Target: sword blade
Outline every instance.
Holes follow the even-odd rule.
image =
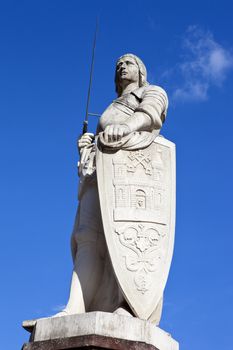
[[[90,72],[89,84],[88,91],[86,107],[86,111],[85,118],[83,124],[83,134],[87,132],[88,122],[88,117],[89,113],[88,112],[89,108],[90,98],[92,83],[93,74],[94,64],[95,55],[96,43],[98,28],[98,19],[97,17],[96,24],[95,33],[94,37],[92,53],[91,67]]]

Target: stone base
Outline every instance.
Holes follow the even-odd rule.
[[[92,312],[88,313],[52,318],[46,318],[37,320],[33,328],[29,343],[24,344],[22,350],[41,350],[90,349],[143,350],[178,350],[180,345],[167,333],[147,321],[141,320],[137,318],[102,312]],[[28,322],[23,324],[25,328],[29,329]]]

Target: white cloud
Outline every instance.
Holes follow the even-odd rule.
[[[185,101],[190,100],[196,100],[198,101],[207,99],[208,86],[209,85],[198,81],[194,82],[185,82],[185,86],[178,88],[177,87],[172,96],[174,100],[181,100]]]
[[[174,100],[193,101],[197,101],[206,100],[208,97],[209,88],[214,85],[217,86],[221,86],[225,79],[228,71],[233,67],[233,57],[230,51],[225,48],[215,41],[211,32],[205,32],[197,26],[190,26],[187,31],[184,38],[182,47],[183,51],[182,62],[178,63],[173,71],[176,73],[179,84],[176,88],[172,96]]]

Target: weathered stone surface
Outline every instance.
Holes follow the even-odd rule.
[[[91,350],[98,349],[130,350],[158,350],[157,348],[151,345],[147,344],[143,342],[130,341],[113,338],[94,335],[88,336],[82,336],[66,338],[35,342],[33,343],[28,343],[24,345],[22,350],[49,350],[54,349],[52,350],[79,349]]]
[[[38,319],[31,338],[31,342],[24,345],[24,350],[51,349],[64,349],[85,347],[89,346],[93,346],[111,349],[144,349],[171,350],[178,350],[178,344],[170,335],[151,323],[140,319],[115,314],[99,312],[93,312],[89,313],[53,318]]]
[[[32,332],[36,324],[37,320],[35,319],[31,320],[27,320],[23,321],[22,326],[23,328],[29,332]]]

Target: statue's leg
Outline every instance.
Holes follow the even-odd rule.
[[[69,299],[66,307],[65,310],[62,311],[66,313],[67,314],[85,313],[85,307],[84,303],[83,294],[79,278],[78,277],[77,273],[74,268],[72,275]]]
[[[100,284],[102,277],[103,267],[103,263],[101,259],[99,259],[99,251],[98,247],[100,243],[98,239],[91,241],[78,241],[78,248],[75,260],[71,283],[69,300],[66,307],[64,311],[68,314],[83,313],[89,310],[89,306],[91,305],[92,301],[96,294]]]
[[[124,297],[117,283],[116,279],[110,259],[107,248],[105,238],[104,239],[104,232],[102,235],[103,237],[101,253],[101,257],[104,263],[102,271],[101,280],[98,290],[95,295],[91,305],[91,311],[95,311],[95,310],[107,312],[112,312],[124,304]]]
[[[96,185],[91,185],[86,189],[80,202],[79,208],[76,216],[74,228],[71,241],[71,249],[74,262],[74,266],[71,283],[69,300],[65,309],[60,313],[54,316],[61,316],[68,314],[82,313],[88,311],[93,299],[95,296],[100,285],[104,268],[104,261],[101,256],[102,255],[101,251],[104,246],[102,222],[99,204],[98,191]]]

